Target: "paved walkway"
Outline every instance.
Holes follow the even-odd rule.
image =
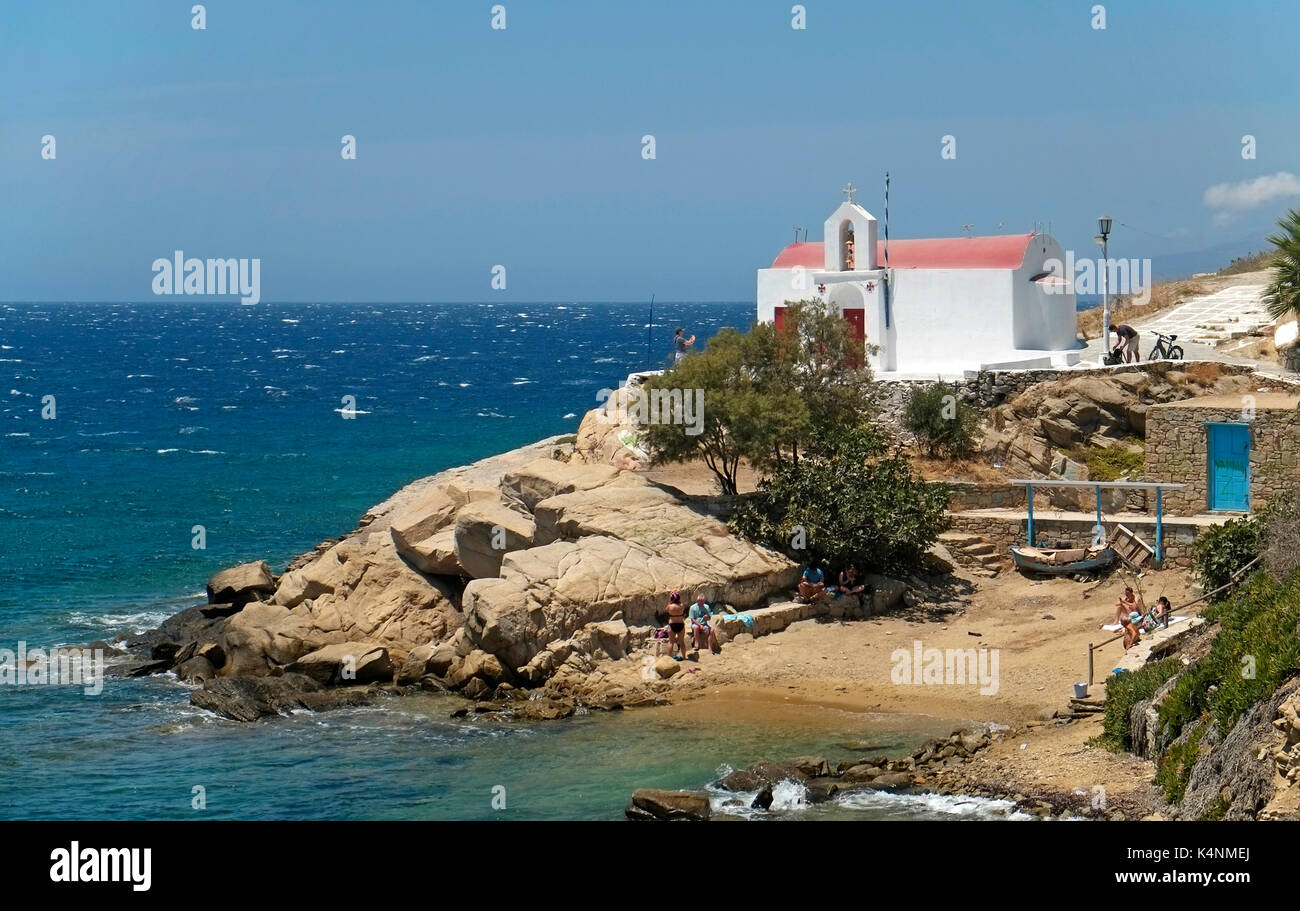
[[[1213,293],[1192,298],[1185,303],[1134,326],[1143,336],[1142,347],[1144,351],[1154,345],[1156,332],[1179,335],[1179,342],[1210,346],[1253,330],[1272,321],[1261,300],[1266,284],[1243,284],[1229,287]]]
[[[1267,285],[1259,283],[1246,283],[1189,299],[1186,303],[1146,320],[1135,320],[1131,323],[1140,334],[1140,351],[1145,361],[1156,341],[1156,332],[1178,336],[1176,344],[1184,348],[1186,361],[1219,361],[1254,365],[1259,372],[1279,376],[1287,372],[1280,365],[1262,360],[1241,357],[1216,346],[1221,341],[1245,334],[1272,321],[1260,300]],[[1086,351],[1080,352],[1083,362],[1097,364],[1103,352],[1102,340],[1098,338],[1088,341]]]

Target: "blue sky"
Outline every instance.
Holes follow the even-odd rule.
[[[151,262],[182,248],[188,256],[261,258],[262,299],[388,301],[753,299],[755,268],[767,265],[800,224],[816,239],[846,180],[863,188],[858,200],[881,218],[884,171],[892,172],[891,235],[906,237],[1023,231],[1040,222],[1080,255],[1095,255],[1095,217],[1105,209],[1116,218],[1111,254],[1207,268],[1254,248],[1287,206],[1300,206],[1300,143],[1291,15],[1274,2],[1106,2],[1106,29],[1093,29],[1092,3],[1069,0],[806,2],[806,30],[791,29],[791,2],[506,2],[506,30],[490,28],[492,2],[208,2],[206,31],[191,29],[191,2],[6,0],[0,7],[0,300],[141,300],[151,297]],[[508,289],[491,290],[491,268],[506,265]],[[357,137],[356,161],[339,156],[344,133]],[[956,137],[956,159],[940,158],[943,135]],[[41,141],[53,134],[58,158],[42,160]],[[655,135],[656,159],[641,158],[644,134]],[[1245,134],[1256,137],[1256,159],[1240,155]]]

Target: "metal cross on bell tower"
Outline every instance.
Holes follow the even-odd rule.
[[[854,203],[854,194],[858,191],[850,181],[841,192],[845,195],[849,203]]]

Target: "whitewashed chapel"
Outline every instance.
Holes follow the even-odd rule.
[[[820,299],[826,301],[850,323],[857,337],[880,348],[870,361],[875,372],[919,376],[958,376],[968,370],[1067,366],[1078,362],[1081,346],[1076,337],[1075,295],[1062,266],[1066,258],[1057,240],[1041,233],[987,236],[880,241],[876,218],[852,200],[850,195],[825,221],[823,242],[795,242],[782,250],[770,267],[757,271],[757,319],[780,324],[788,301]]]

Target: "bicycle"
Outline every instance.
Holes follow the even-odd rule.
[[[1182,360],[1184,356],[1183,348],[1174,344],[1178,336],[1156,333],[1157,343],[1149,353],[1148,362],[1160,359],[1177,360]]]

